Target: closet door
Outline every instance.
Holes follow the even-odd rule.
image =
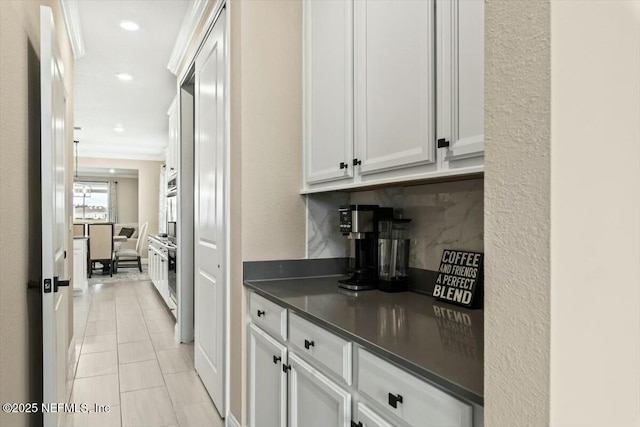
[[[225,373],[224,346],[226,288],[224,266],[226,249],[225,234],[225,149],[226,115],[225,107],[226,65],[225,14],[223,10],[195,60],[195,182],[194,189],[195,207],[194,230],[194,284],[195,288],[194,351],[195,368],[221,416],[226,414],[224,394]]]
[[[433,163],[435,159],[434,52],[434,0],[376,0],[372,1],[356,1],[354,10],[355,66],[355,127],[356,155],[362,175],[402,168],[408,166]]]

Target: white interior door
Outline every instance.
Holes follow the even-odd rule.
[[[195,367],[221,416],[225,415],[224,387],[225,383],[224,337],[225,325],[225,221],[225,130],[225,75],[226,65],[225,14],[221,13],[196,59],[195,100],[195,195],[194,252],[195,312],[194,338],[195,346]]]
[[[58,285],[68,285],[68,281],[64,281],[66,253],[65,249],[68,232],[65,204],[66,200],[65,172],[66,96],[64,81],[64,67],[56,36],[56,32],[51,8],[40,6],[41,28],[41,161],[42,225],[42,309],[43,331],[43,403],[64,403],[67,362],[68,334],[68,300],[66,292],[58,291]],[[57,426],[59,421],[56,412],[43,414],[45,426]]]

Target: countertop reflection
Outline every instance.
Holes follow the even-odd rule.
[[[411,292],[387,293],[376,290],[350,293],[336,287],[341,275],[314,278],[286,279],[244,282],[247,286],[261,295],[373,351],[438,384],[451,392],[483,406],[483,311],[471,310],[440,302],[429,296]]]

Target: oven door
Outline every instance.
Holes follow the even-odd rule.
[[[168,281],[169,295],[172,300],[177,304],[177,257],[176,259],[177,251],[174,247],[173,249],[168,249]]]

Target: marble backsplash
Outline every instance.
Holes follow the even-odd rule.
[[[367,191],[348,193],[339,192],[308,195],[308,214],[307,237],[309,258],[326,258],[347,256],[347,239],[338,232],[339,220],[337,210],[340,205],[351,204],[375,204],[387,207],[393,207],[395,216],[411,219],[410,233],[411,237],[410,267],[437,271],[443,249],[458,249],[484,252],[483,227],[484,196],[482,179],[404,187],[396,187]]]

